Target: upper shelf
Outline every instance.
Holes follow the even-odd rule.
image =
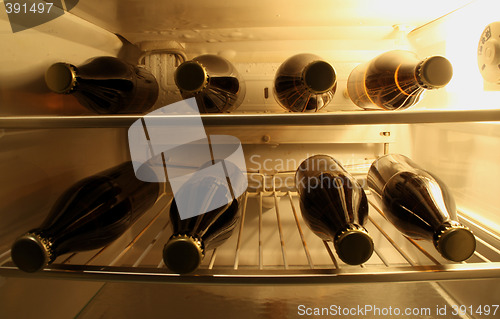
[[[500,109],[493,110],[452,110],[448,111],[440,110],[394,111],[358,111],[323,113],[304,113],[298,114],[292,113],[272,114],[266,113],[240,114],[236,113],[230,114],[208,114],[200,115],[205,126],[254,126],[258,125],[273,126],[306,126],[391,124],[434,123],[500,121]],[[129,127],[132,123],[141,118],[140,115],[95,115],[91,116],[8,116],[0,117],[0,129],[55,128],[84,128]],[[164,116],[149,116],[159,121],[163,118],[177,118],[176,122],[179,126],[194,116],[179,116],[166,115]]]

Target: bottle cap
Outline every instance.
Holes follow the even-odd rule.
[[[48,88],[54,92],[59,93],[70,93],[74,88],[76,84],[76,74],[75,67],[70,64],[66,63],[55,63],[46,70],[45,76],[45,80]]]
[[[181,91],[188,92],[197,92],[203,89],[208,83],[208,76],[206,71],[202,64],[196,61],[188,61],[181,64],[176,70],[174,75],[174,79],[176,84]]]
[[[358,265],[367,261],[372,255],[374,247],[373,241],[363,226],[355,225],[349,225],[348,227],[335,236],[334,244],[336,249],[336,251],[341,260],[350,265]]]
[[[189,273],[195,271],[199,266],[204,256],[204,251],[200,241],[188,235],[173,235],[164,247],[163,252],[163,259],[166,266],[173,272],[181,274]]]
[[[336,74],[334,69],[329,63],[324,61],[319,60],[310,63],[304,68],[303,75],[303,80],[305,84],[311,92],[317,94],[326,92],[330,90],[335,86],[336,82]]]
[[[418,79],[420,83],[424,88],[431,89],[444,87],[451,80],[453,73],[453,69],[451,63],[445,58],[441,56],[433,56],[424,60],[420,65],[418,69]]]
[[[16,240],[13,245],[11,251],[11,256],[13,261],[20,270],[27,272],[35,272],[42,269],[52,261],[51,242],[34,233],[27,233]]]
[[[437,249],[443,257],[451,261],[460,262],[465,260],[472,256],[476,247],[476,241],[474,235],[467,227],[461,225],[459,226],[453,226],[445,227],[439,234],[434,242]]]

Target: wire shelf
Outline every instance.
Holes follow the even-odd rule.
[[[257,191],[249,191],[243,196],[240,222],[230,239],[219,248],[207,252],[200,268],[192,274],[182,275],[171,273],[162,262],[162,249],[171,234],[168,216],[171,197],[165,194],[160,197],[154,207],[136,222],[131,229],[116,241],[102,249],[60,256],[52,265],[37,273],[27,274],[17,269],[10,258],[10,250],[0,253],[0,275],[13,276],[57,277],[62,278],[107,281],[137,281],[185,283],[267,284],[378,282],[496,278],[500,277],[500,236],[463,213],[459,213],[460,220],[474,231],[477,241],[477,250],[467,262],[455,263],[442,258],[430,242],[413,240],[401,235],[394,226],[385,219],[383,211],[371,200],[371,195],[367,192],[370,204],[368,222],[365,226],[376,244],[374,254],[365,264],[358,266],[344,264],[337,256],[333,244],[322,240],[311,232],[303,220],[300,211],[297,192],[292,188],[276,188],[276,178],[294,172],[282,172],[272,175],[271,183]],[[263,182],[270,176],[257,173],[248,173],[260,176]]]

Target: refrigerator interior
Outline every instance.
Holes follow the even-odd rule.
[[[251,2],[195,1],[189,4],[179,1],[80,1],[70,12],[39,26],[13,33],[8,16],[0,4],[0,40],[2,44],[0,82],[0,313],[4,317],[37,315],[43,317],[111,317],[170,312],[196,318],[201,311],[209,318],[240,313],[245,317],[291,318],[299,315],[299,305],[315,307],[371,305],[432,308],[431,314],[419,313],[416,318],[437,318],[436,306],[448,305],[448,318],[494,318],[477,312],[453,316],[450,305],[498,305],[500,266],[500,200],[498,194],[500,127],[500,85],[483,82],[476,63],[477,42],[486,24],[494,22],[500,5],[494,1],[420,2],[412,6],[389,0],[380,1]],[[219,54],[233,62],[247,83],[245,102],[231,114],[201,115],[207,134],[229,134],[241,139],[246,160],[249,188],[243,199],[242,218],[233,236],[222,246],[208,253],[195,275],[180,276],[169,272],[162,263],[161,249],[171,234],[167,213],[172,195],[168,184],[155,205],[118,240],[100,250],[64,255],[43,271],[33,274],[21,273],[10,260],[10,246],[17,236],[40,224],[61,192],[78,180],[129,159],[127,129],[141,115],[95,115],[78,104],[73,97],[54,94],[46,88],[42,76],[49,65],[60,60],[77,65],[94,56],[110,55],[147,66],[158,79],[162,91],[154,109],[182,99],[173,81],[173,72],[180,61],[206,53]],[[377,156],[391,152],[404,154],[443,179],[452,190],[458,206],[460,220],[474,231],[477,241],[477,251],[467,262],[455,263],[444,260],[430,243],[406,239],[385,219],[381,210],[371,201],[367,228],[375,243],[375,252],[368,262],[358,267],[340,262],[331,243],[321,241],[304,225],[293,180],[296,167],[308,156],[321,153],[334,156],[366,187],[366,172]],[[448,87],[428,93],[420,103],[408,110],[393,112],[359,110],[344,93],[349,72],[358,64],[391,49],[413,50],[422,57],[435,54],[447,56],[454,66],[454,76]],[[303,52],[315,53],[330,61],[337,71],[338,89],[332,102],[317,114],[290,114],[276,103],[271,90],[276,69],[288,56]]]

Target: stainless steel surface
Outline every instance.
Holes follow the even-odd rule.
[[[128,283],[110,282],[105,285],[80,313],[77,318],[100,318],[177,317],[198,319],[199,317],[218,319],[222,317],[249,319],[259,318],[268,319],[303,318],[353,318],[374,319],[387,318],[452,319],[467,319],[471,318],[451,314],[451,305],[458,304],[442,290],[437,290],[432,282],[416,282],[400,284],[391,283],[319,285],[302,285],[294,286],[286,285],[266,286],[244,285],[239,286],[193,285],[184,285],[180,284],[164,285],[149,283]],[[415,311],[414,315],[384,316],[379,313],[365,312],[354,315],[349,315],[321,312],[323,307],[329,307],[333,310],[343,308],[350,309],[370,305],[380,308],[399,308],[403,314],[405,308]],[[436,308],[448,307],[447,316],[437,316]],[[304,313],[306,308],[315,308],[320,313],[315,316]],[[308,309],[309,314],[315,309]],[[483,317],[477,317],[473,319],[483,319]],[[484,319],[494,318],[490,316]]]
[[[387,112],[375,111],[345,111],[322,113],[304,113],[298,114],[292,113],[270,114],[263,113],[249,114],[208,114],[200,115],[205,126],[250,126],[261,125],[266,126],[307,125],[311,126],[324,125],[350,125],[432,123],[473,122],[500,121],[500,109],[493,110],[416,110]],[[134,122],[142,117],[141,115],[92,115],[80,116],[6,116],[0,117],[0,128],[6,128],[29,129],[36,128],[87,128],[110,127],[128,127]],[[193,116],[175,116],[179,120],[179,125]],[[151,119],[160,121],[166,117],[173,117],[165,115],[166,116],[150,116]]]
[[[52,318],[56,319],[63,318],[75,318],[78,314],[88,303],[102,288],[105,283],[97,282],[87,282],[67,280],[56,280],[37,278],[14,278],[13,277],[0,279],[0,318]]]
[[[466,262],[454,263],[445,260],[435,250],[431,243],[415,241],[402,236],[383,216],[383,212],[370,199],[370,219],[366,226],[375,243],[375,253],[368,262],[360,266],[353,266],[342,263],[338,258],[330,242],[323,242],[306,227],[299,213],[297,192],[290,188],[276,188],[277,178],[293,174],[295,172],[278,172],[273,176],[271,185],[264,185],[260,190],[246,193],[243,202],[241,223],[230,240],[206,257],[199,270],[190,275],[173,274],[163,265],[161,251],[170,234],[167,216],[171,198],[164,193],[155,206],[142,221],[142,226],[126,234],[118,242],[93,252],[62,256],[43,271],[28,276],[33,277],[52,277],[104,281],[147,281],[177,283],[238,284],[311,284],[370,282],[387,282],[495,278],[500,277],[500,236],[461,213],[460,219],[475,231],[478,242],[476,254]],[[29,275],[16,270],[7,251],[0,254],[0,275],[25,277]],[[265,181],[267,176],[262,174],[250,173],[258,175]],[[273,206],[266,210],[269,203]],[[267,198],[269,202],[262,203]]]

